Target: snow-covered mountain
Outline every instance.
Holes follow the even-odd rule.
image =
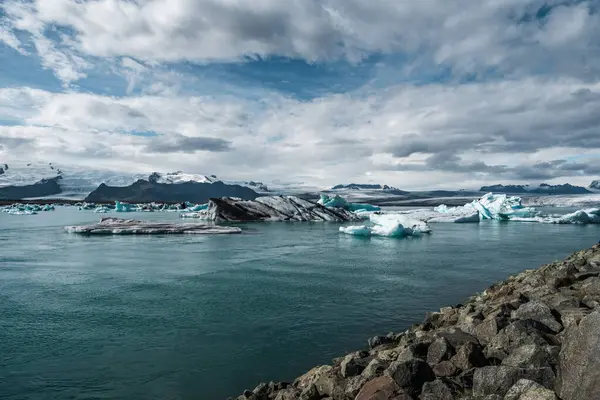
[[[261,182],[249,181],[222,181],[214,175],[207,175],[191,174],[180,171],[165,173],[154,172],[150,173],[130,173],[80,167],[41,162],[16,162],[4,164],[0,162],[0,198],[14,199],[20,191],[29,197],[75,199],[83,199],[96,189],[102,184],[113,187],[125,187],[131,185],[139,180],[146,180],[152,183],[177,185],[192,182],[210,184],[220,182],[229,185],[236,185],[248,187],[259,193],[269,193],[269,188]]]
[[[483,192],[506,193],[513,194],[527,194],[550,195],[573,194],[588,194],[592,192],[581,186],[575,186],[568,183],[564,184],[554,185],[543,183],[538,186],[522,185],[494,185],[481,187],[480,191]]]

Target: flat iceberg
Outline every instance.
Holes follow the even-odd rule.
[[[355,212],[358,211],[379,211],[381,208],[370,204],[356,203],[350,203],[345,199],[338,195],[331,196],[320,194],[320,199],[317,203],[322,205],[326,207],[335,208],[341,208],[346,210]]]
[[[67,232],[90,235],[100,235],[119,234],[123,235],[140,234],[235,234],[241,233],[241,229],[236,227],[227,227],[208,224],[194,223],[179,223],[146,221],[142,221],[131,219],[109,218],[102,218],[99,223],[90,225],[74,226],[69,226],[63,227]]]
[[[431,228],[425,222],[407,217],[406,215],[394,213],[382,214],[374,214],[369,214],[369,218],[372,224],[371,226],[364,225],[354,226],[340,227],[339,231],[346,234],[357,236],[362,236],[366,237],[375,236],[394,237],[398,238],[409,237],[418,237],[431,232]]]

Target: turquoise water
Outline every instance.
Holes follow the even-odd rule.
[[[62,232],[62,225],[96,221],[100,216],[67,208],[34,216],[0,215],[0,399],[223,399],[255,386],[260,381],[289,380],[318,363],[329,363],[332,357],[364,347],[369,336],[406,329],[411,323],[421,321],[425,312],[458,302],[515,272],[561,258],[574,251],[592,245],[600,240],[600,227],[522,223],[433,224],[433,234],[419,239],[357,238],[337,233],[339,225],[323,223],[271,223],[242,225],[246,234],[229,236],[82,237]],[[151,219],[177,219],[177,214],[159,213],[127,216]]]

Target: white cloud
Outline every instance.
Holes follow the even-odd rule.
[[[4,6],[14,27],[31,33],[36,47],[46,66],[54,70],[66,84],[85,76],[85,70],[89,67],[81,57],[109,58],[122,56],[150,62],[168,62],[189,61],[205,63],[215,61],[236,61],[243,57],[264,57],[274,55],[317,61],[324,61],[342,58],[355,62],[372,53],[405,53],[417,65],[425,61],[449,65],[458,73],[484,73],[490,69],[519,74],[551,67],[561,73],[576,76],[592,76],[600,70],[600,58],[597,51],[600,33],[600,17],[591,2],[579,1],[565,3],[559,0],[459,1],[436,0],[416,1],[373,0],[366,3],[361,0],[324,0],[319,2],[299,0],[148,0],[135,2],[123,0],[74,1],[70,0],[36,0],[27,7],[15,0],[7,0]],[[54,26],[67,28],[59,44],[42,38],[43,29]],[[534,17],[545,6],[556,6],[544,20]],[[565,57],[579,55],[578,63],[564,63]],[[5,34],[12,46],[16,43]]]
[[[163,170],[180,169],[200,173],[215,173],[224,177],[258,179],[297,179],[309,177],[324,184],[348,181],[379,179],[402,187],[449,186],[472,179],[473,175],[466,165],[456,170],[445,170],[446,154],[458,157],[461,163],[468,165],[485,160],[488,165],[505,165],[509,168],[551,161],[571,155],[600,153],[600,135],[597,110],[600,106],[600,85],[572,79],[553,81],[537,79],[524,79],[514,81],[447,86],[437,84],[422,86],[404,85],[389,88],[375,97],[362,94],[332,95],[306,102],[273,96],[263,109],[250,101],[234,98],[149,96],[113,97],[76,93],[52,93],[30,89],[0,89],[0,118],[22,119],[22,126],[0,127],[0,136],[31,139],[37,151],[29,152],[58,163],[91,158],[100,166],[134,165],[137,170]],[[432,156],[445,163],[425,171],[417,170]],[[501,173],[484,169],[480,181],[503,178]],[[131,136],[126,132],[155,132],[159,137]],[[577,179],[583,183],[591,177],[578,174]],[[413,165],[408,171],[398,167],[407,164]],[[20,107],[12,107],[16,99]]]

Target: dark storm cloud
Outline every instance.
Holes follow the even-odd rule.
[[[146,150],[155,153],[193,153],[197,151],[220,152],[226,152],[232,150],[231,142],[220,138],[208,137],[189,137],[181,135],[178,135],[167,139],[161,137],[150,139],[150,143],[146,144]]]
[[[0,135],[0,150],[6,150],[13,149],[27,145],[33,144],[35,141],[35,139],[25,138],[19,138],[4,136]]]

